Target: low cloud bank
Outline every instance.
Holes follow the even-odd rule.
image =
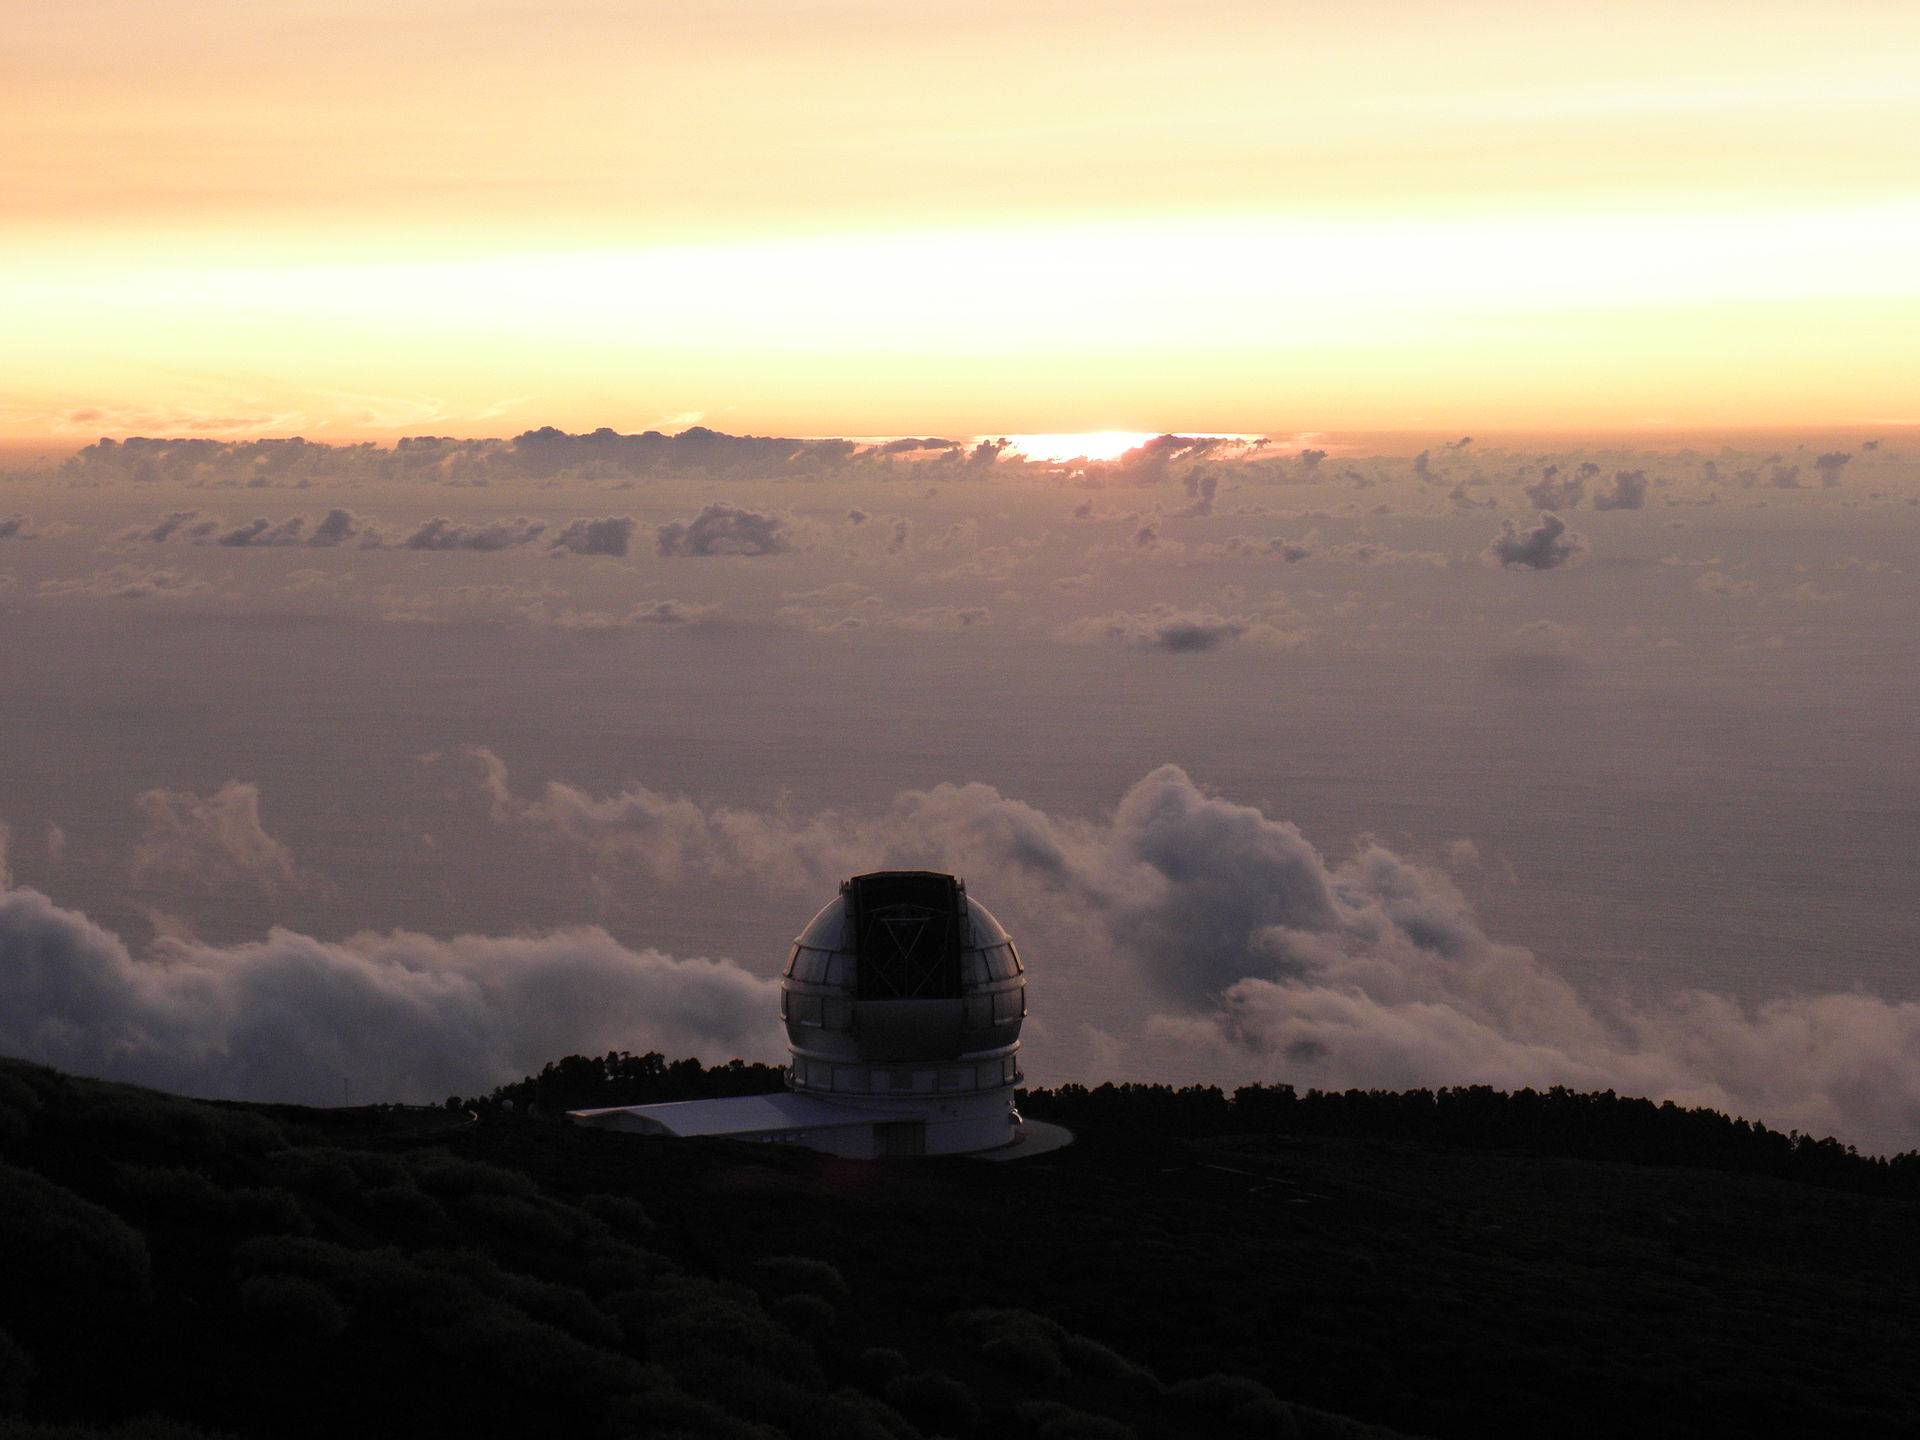
[[[531,544],[546,535],[548,522],[525,516],[477,522],[460,522],[440,514],[405,532],[394,532],[348,509],[332,508],[316,521],[298,514],[276,521],[262,515],[232,527],[220,518],[192,509],[173,511],[152,524],[125,532],[122,538],[164,544],[175,540],[229,548],[337,548],[351,543],[362,549],[398,548],[420,552],[498,552]],[[573,518],[550,539],[547,548],[554,553],[625,557],[637,525],[630,515]]]
[[[226,947],[166,938],[138,957],[118,937],[33,889],[0,889],[0,1051],[84,1073],[206,1096],[333,1104],[345,1079],[355,1098],[427,1101],[481,1091],[565,1053],[653,1049],[711,1059],[779,1056],[777,981],[755,978],[732,964],[629,949],[595,926],[532,937],[461,936],[447,941],[413,933],[362,934],[335,943],[276,928],[261,942]]]
[[[103,438],[69,458],[62,471],[67,478],[82,484],[146,483],[256,489],[345,482],[408,482],[479,486],[562,478],[619,480],[698,475],[714,479],[801,478],[837,471],[852,463],[876,471],[909,455],[908,466],[931,465],[954,471],[993,465],[1006,442],[986,442],[969,451],[956,440],[926,439],[869,444],[849,440],[730,435],[697,425],[673,435],[654,430],[629,435],[606,428],[573,434],[548,425],[509,438],[465,439],[431,436],[406,437],[393,445],[323,443],[300,438],[233,440],[202,438]]]
[[[1291,823],[1205,791],[1177,766],[1161,766],[1129,787],[1109,814],[1085,819],[1056,816],[977,783],[904,791],[878,811],[799,813],[711,806],[637,786],[602,796],[556,781],[524,796],[496,755],[469,752],[493,821],[570,855],[601,885],[642,877],[661,884],[743,875],[786,896],[814,899],[848,874],[885,866],[941,867],[968,875],[1026,943],[1042,981],[1090,999],[1078,1017],[1121,1078],[1401,1087],[1471,1083],[1602,1088],[1677,1100],[1891,1151],[1920,1144],[1920,1007],[1859,993],[1787,995],[1753,1005],[1694,989],[1646,1005],[1593,999],[1522,948],[1491,938],[1446,873],[1370,841],[1329,857]],[[596,926],[526,937],[363,934],[332,942],[278,928],[249,945],[164,937],[141,955],[86,917],[0,877],[0,1049],[71,1069],[201,1094],[328,1101],[346,1076],[358,1095],[418,1099],[473,1092],[568,1052],[645,1047],[715,1059],[778,1056],[776,984],[730,964],[629,948]],[[236,852],[252,874],[280,869],[244,799],[225,792],[153,802],[149,819],[194,859]]]

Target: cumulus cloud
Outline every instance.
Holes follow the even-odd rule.
[[[357,538],[363,546],[370,548],[381,543],[378,531],[367,522],[346,509],[334,508],[328,511],[306,540],[308,546],[316,548],[332,548]]]
[[[887,546],[887,554],[900,554],[908,547],[911,533],[910,522],[905,519],[900,519],[895,522],[891,530]]]
[[[1819,455],[1814,462],[1814,468],[1820,476],[1823,486],[1834,487],[1840,485],[1843,471],[1853,458],[1849,452],[1827,452]]]
[[[305,525],[304,517],[294,516],[276,524],[263,517],[258,517],[215,538],[214,543],[225,548],[297,546],[302,543]]]
[[[134,803],[144,823],[129,866],[134,884],[218,895],[249,887],[274,895],[298,887],[302,878],[289,850],[267,832],[260,815],[260,789],[253,783],[230,780],[209,796],[186,790],[153,789],[139,795]]]
[[[580,555],[622,557],[627,556],[636,525],[633,517],[622,515],[596,519],[583,518],[572,521],[550,542],[549,550]]]
[[[992,612],[981,605],[946,605],[899,609],[871,589],[849,582],[840,582],[820,589],[785,596],[789,603],[781,607],[781,616],[822,634],[854,633],[878,627],[925,631],[983,629],[992,623]]]
[[[1608,1088],[1696,1104],[1894,1149],[1920,1142],[1920,1006],[1859,994],[1793,995],[1752,1005],[1692,990],[1647,1008],[1590,999],[1525,949],[1488,937],[1468,900],[1446,875],[1366,840],[1343,858],[1328,857],[1293,824],[1205,791],[1178,767],[1164,766],[1129,787],[1112,813],[1093,821],[1056,817],[977,783],[903,792],[878,812],[807,815],[710,807],[636,786],[603,798],[557,782],[523,800],[495,756],[477,753],[494,818],[605,864],[672,880],[690,873],[749,875],[811,895],[847,874],[884,866],[926,866],[991,877],[994,909],[1041,953],[1088,958],[1101,988],[1140,983],[1153,1007],[1133,1063],[1177,1067],[1188,1077],[1285,1079],[1325,1086],[1405,1086],[1467,1083]]]
[[[1128,484],[1154,484],[1167,480],[1175,469],[1224,452],[1244,448],[1241,442],[1218,437],[1203,437],[1162,434],[1128,450],[1114,460],[1090,464],[1089,471],[1110,482]]]
[[[540,600],[521,607],[514,613],[519,619],[529,624],[574,631],[611,630],[650,626],[677,626],[705,618],[717,612],[717,606],[688,603],[673,599],[641,601],[622,612],[554,606]]]
[[[1364,565],[1386,565],[1409,564],[1431,566],[1444,566],[1449,562],[1446,553],[1436,551],[1399,549],[1379,542],[1362,540],[1329,546],[1322,552],[1326,558]]]
[[[905,629],[943,630],[981,629],[991,623],[991,612],[988,607],[976,606],[934,606],[905,611],[892,618],[892,622]]]
[[[177,598],[203,593],[211,588],[208,583],[171,568],[149,568],[136,565],[119,565],[95,572],[88,576],[41,581],[38,588],[40,594],[50,596],[139,599],[156,598]]]
[[[201,518],[199,510],[187,509],[172,512],[142,533],[142,538],[155,543],[164,543]],[[206,520],[197,528],[200,535],[209,535],[217,526],[217,521]]]
[[[1212,515],[1219,481],[1217,474],[1210,470],[1190,472],[1182,481],[1190,503],[1175,513],[1177,518],[1200,518]]]
[[[1621,510],[1637,510],[1644,507],[1649,482],[1643,470],[1618,470],[1614,475],[1611,487],[1596,494],[1593,500],[1593,507],[1598,511]]]
[[[263,516],[224,530],[222,520],[192,509],[173,511],[152,525],[129,532],[133,538],[160,544],[176,539],[231,548],[273,548],[284,547],[333,548],[357,539],[365,549],[382,544],[379,530],[347,509],[336,508],[328,510],[318,522],[311,524],[306,516],[295,515],[277,522]]]
[[[260,942],[225,946],[165,938],[137,957],[119,937],[32,889],[0,889],[0,1052],[95,1075],[205,1096],[329,1103],[346,1077],[357,1094],[416,1101],[485,1089],[566,1053],[647,1048],[717,1059],[777,1057],[777,981],[756,978],[732,964],[629,949],[598,927],[571,929],[535,937],[460,936],[446,941],[412,933],[364,934],[333,942],[277,928]]]
[[[1539,480],[1522,488],[1530,503],[1540,510],[1551,511],[1575,508],[1585,496],[1586,478],[1584,474],[1565,475],[1558,466],[1550,464],[1545,467]]]
[[[707,505],[690,521],[676,521],[659,528],[656,538],[659,553],[664,556],[764,556],[783,552],[792,548],[788,523],[777,516],[719,502]]]
[[[0,540],[11,539],[29,539],[34,537],[31,528],[31,517],[23,513],[0,515]]]
[[[1547,570],[1559,567],[1577,558],[1586,548],[1583,538],[1569,531],[1564,521],[1553,512],[1542,512],[1535,528],[1522,532],[1512,520],[1503,521],[1501,531],[1490,544],[1485,554],[1491,562],[1503,567]]]
[[[1695,587],[1703,593],[1728,598],[1735,598],[1753,595],[1759,589],[1756,581],[1734,578],[1722,572],[1711,570],[1695,579]]]
[[[1570,627],[1549,620],[1534,620],[1521,625],[1512,632],[1506,644],[1494,656],[1494,669],[1507,681],[1528,686],[1535,686],[1560,681],[1579,669],[1574,646],[1576,632]]]
[[[1079,641],[1102,640],[1138,649],[1187,654],[1209,651],[1234,640],[1251,639],[1275,645],[1297,644],[1300,637],[1283,632],[1256,616],[1223,615],[1207,609],[1182,609],[1160,604],[1143,613],[1120,612],[1078,620],[1059,631],[1063,638]]]
[[[401,541],[403,548],[415,551],[457,551],[496,552],[527,544],[539,538],[546,529],[545,523],[525,516],[473,524],[461,524],[442,516],[434,516]]]
[[[1262,558],[1274,558],[1289,564],[1295,564],[1310,558],[1317,552],[1313,540],[1296,540],[1281,536],[1262,537],[1240,534],[1201,548],[1203,554],[1239,559]]]

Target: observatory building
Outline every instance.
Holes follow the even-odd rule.
[[[786,1093],[573,1112],[579,1123],[645,1133],[711,1136],[797,1145],[854,1158],[1052,1149],[1072,1138],[1057,1127],[1023,1121],[1014,1104],[1026,987],[1024,967],[1007,932],[954,875],[918,871],[883,871],[847,879],[796,939],[782,985],[782,1012],[792,1056]]]

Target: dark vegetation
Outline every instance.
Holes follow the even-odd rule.
[[[1450,1148],[1517,1151],[1550,1156],[1694,1167],[1778,1178],[1863,1193],[1920,1199],[1920,1150],[1887,1157],[1867,1156],[1833,1138],[1778,1131],[1712,1110],[1556,1087],[1543,1093],[1527,1089],[1511,1093],[1483,1086],[1393,1091],[1296,1092],[1290,1084],[1244,1086],[1229,1095],[1211,1086],[1103,1085],[1093,1089],[1073,1084],[1025,1093],[1022,1112],[1086,1131],[1144,1130],[1191,1139],[1255,1135],[1406,1141]]]
[[[1557,1087],[1509,1093],[1484,1086],[1408,1090],[1296,1091],[1292,1085],[1252,1085],[1227,1093],[1216,1087],[1108,1083],[1092,1088],[1071,1084],[1022,1092],[1023,1113],[1087,1133],[1138,1132],[1188,1139],[1259,1135],[1402,1141],[1449,1148],[1507,1151],[1762,1175],[1862,1193],[1920,1198],[1920,1149],[1887,1157],[1864,1155],[1834,1138],[1779,1131],[1707,1108]],[[781,1067],[733,1060],[709,1069],[693,1058],[669,1062],[658,1053],[612,1052],[604,1056],[569,1056],[483,1097],[447,1099],[449,1110],[555,1113],[571,1110],[774,1092],[785,1088]]]
[[[782,1067],[735,1060],[707,1069],[696,1057],[669,1061],[656,1051],[639,1055],[613,1051],[604,1056],[571,1055],[545,1065],[538,1074],[495,1088],[489,1095],[464,1099],[450,1095],[445,1106],[450,1110],[470,1110],[478,1114],[496,1114],[502,1111],[557,1113],[565,1111],[778,1092],[785,1088]]]
[[[1920,1415],[1920,1210],[1901,1198],[1660,1162],[1657,1153],[1598,1150],[1607,1121],[1467,1122],[1477,1091],[1406,1101],[1402,1129],[1355,1138],[1327,1116],[1391,1113],[1389,1098],[1311,1101],[1260,1130],[1244,1100],[1154,1089],[1035,1092],[1028,1109],[1079,1120],[1075,1147],[1004,1166],[963,1159],[856,1164],[794,1150],[583,1131],[554,1117],[568,1106],[672,1098],[747,1085],[754,1067],[703,1068],[619,1056],[561,1063],[476,1104],[328,1110],[198,1103],[0,1060],[0,1438],[194,1440],[206,1435],[627,1436],[1119,1439],[1156,1436],[1911,1434]],[[1611,1114],[1602,1096],[1526,1101],[1555,1112]]]

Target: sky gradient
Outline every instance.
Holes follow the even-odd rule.
[[[0,439],[122,434],[497,434],[536,424],[855,434],[1070,430],[1655,429],[1665,426],[1890,425],[1914,420],[1920,289],[1920,14],[1909,4],[1604,6],[1573,14],[1526,5],[1167,6],[812,3],[772,0],[690,6],[322,2],[274,8],[207,0],[165,7],[108,2],[23,9],[0,56],[0,137],[12,159],[0,235]]]

